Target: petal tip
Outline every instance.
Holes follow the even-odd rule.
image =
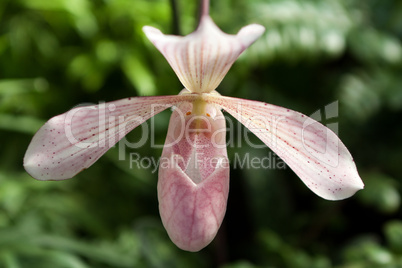
[[[241,28],[237,35],[237,36],[241,38],[244,44],[244,45],[248,46],[250,45],[258,39],[265,31],[265,27],[261,25],[257,24],[251,24]]]
[[[159,29],[149,26],[143,26],[143,28],[142,29],[145,34],[149,40],[153,41],[154,40],[160,36],[164,35],[163,34]]]
[[[332,194],[320,194],[318,195],[325,199],[334,201],[346,199],[352,196],[357,192],[363,189],[364,189],[364,185],[361,179],[359,177],[359,181],[356,181],[356,183],[352,184],[340,189],[337,190],[339,191],[333,191]]]

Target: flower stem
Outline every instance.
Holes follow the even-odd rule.
[[[200,0],[199,8],[198,12],[199,16],[198,25],[199,27],[203,19],[204,18],[209,16],[209,0]]]
[[[209,0],[201,0],[200,7],[200,13],[201,11],[200,18],[201,18],[205,16],[208,16],[209,14]]]

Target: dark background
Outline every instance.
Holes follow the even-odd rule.
[[[197,253],[188,253],[177,248],[169,239],[159,217],[156,189],[157,174],[146,168],[130,168],[129,154],[135,152],[144,157],[158,159],[162,150],[153,148],[149,141],[139,149],[127,149],[123,155],[118,147],[112,149],[89,169],[70,180],[58,182],[42,182],[32,179],[21,166],[24,153],[34,133],[48,119],[81,103],[96,103],[134,96],[178,94],[182,86],[163,57],[146,38],[141,29],[145,25],[152,25],[167,33],[189,34],[197,25],[197,3],[192,1],[139,0],[0,0],[0,267],[12,268],[163,267],[291,267],[321,268],[332,267],[358,268],[402,267],[401,175],[402,171],[402,45],[402,2],[389,0],[270,0],[211,0],[211,16],[223,31],[233,34],[246,24],[259,23],[266,27],[266,32],[234,65],[218,89],[224,95],[263,101],[293,109],[309,115],[335,101],[339,102],[338,117],[322,123],[337,123],[340,137],[353,155],[366,188],[349,199],[335,202],[323,200],[310,191],[289,168],[234,168],[235,158],[244,156],[276,159],[268,148],[255,149],[242,140],[241,146],[229,146],[228,152],[232,165],[230,190],[227,214],[218,235],[211,245]],[[170,112],[166,111],[156,117],[154,133],[157,143],[164,144]],[[142,133],[140,128],[127,135],[130,142]],[[177,5],[177,14],[172,13],[172,2]],[[257,138],[249,133],[250,140],[260,144]],[[229,133],[237,140],[241,132]]]

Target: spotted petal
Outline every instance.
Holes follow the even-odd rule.
[[[196,115],[192,114],[193,104],[185,103],[177,107],[171,117],[168,132],[159,167],[158,192],[159,208],[162,221],[172,241],[183,250],[194,251],[199,251],[211,242],[217,233],[225,214],[229,188],[229,167],[226,148],[226,128],[224,116],[214,105],[207,105],[205,113]]]
[[[28,148],[24,158],[24,166],[26,170],[30,175],[39,180],[59,180],[71,178],[84,169],[90,166],[109,149],[129,132],[136,127],[151,117],[179,102],[185,101],[189,101],[193,98],[190,94],[185,96],[169,96],[147,97],[129,98],[102,104],[75,108],[63,114],[54,117],[47,122],[34,136]]]
[[[177,75],[182,84],[191,92],[203,93],[207,93],[216,89],[234,62],[244,50],[252,44],[265,30],[263,26],[254,24],[242,28],[237,35],[229,35],[223,32],[217,27],[209,16],[203,16],[199,26],[195,32],[183,37],[162,34],[160,30],[146,25],[143,29],[149,39],[165,57]]]
[[[348,198],[358,190],[363,189],[364,185],[357,172],[355,164],[350,153],[334,132],[313,119],[295,111],[261,102],[234,98],[208,95],[205,99],[207,102],[217,104],[248,128],[288,164],[288,165],[314,193],[328,200],[338,200]]]

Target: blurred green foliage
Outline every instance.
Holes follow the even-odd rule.
[[[0,0],[0,203],[0,267],[10,268],[161,267],[211,267],[234,268],[269,267],[338,268],[402,267],[402,212],[401,207],[402,137],[402,2],[398,0],[211,0],[211,15],[224,31],[234,33],[247,23],[260,23],[268,30],[238,61],[218,89],[224,95],[261,100],[310,114],[339,99],[339,135],[353,155],[367,188],[348,200],[336,202],[322,200],[307,189],[290,169],[232,169],[229,203],[226,217],[217,238],[210,246],[198,253],[183,252],[170,242],[159,218],[156,191],[157,174],[148,169],[130,167],[129,154],[135,151],[142,156],[158,158],[162,152],[147,143],[142,147],[121,152],[118,147],[112,149],[94,165],[71,180],[59,182],[39,182],[29,177],[22,168],[22,158],[33,134],[46,120],[79,104],[114,100],[130,96],[177,94],[182,87],[168,64],[145,37],[141,29],[143,25],[151,25],[171,34],[174,26],[170,0]],[[197,1],[177,1],[182,35],[190,32],[196,27]],[[236,154],[263,157],[270,154],[269,148],[255,149],[245,143],[228,148],[232,162]],[[166,111],[155,118],[156,143],[163,144],[170,112]],[[141,129],[130,134],[128,140],[135,140]]]

